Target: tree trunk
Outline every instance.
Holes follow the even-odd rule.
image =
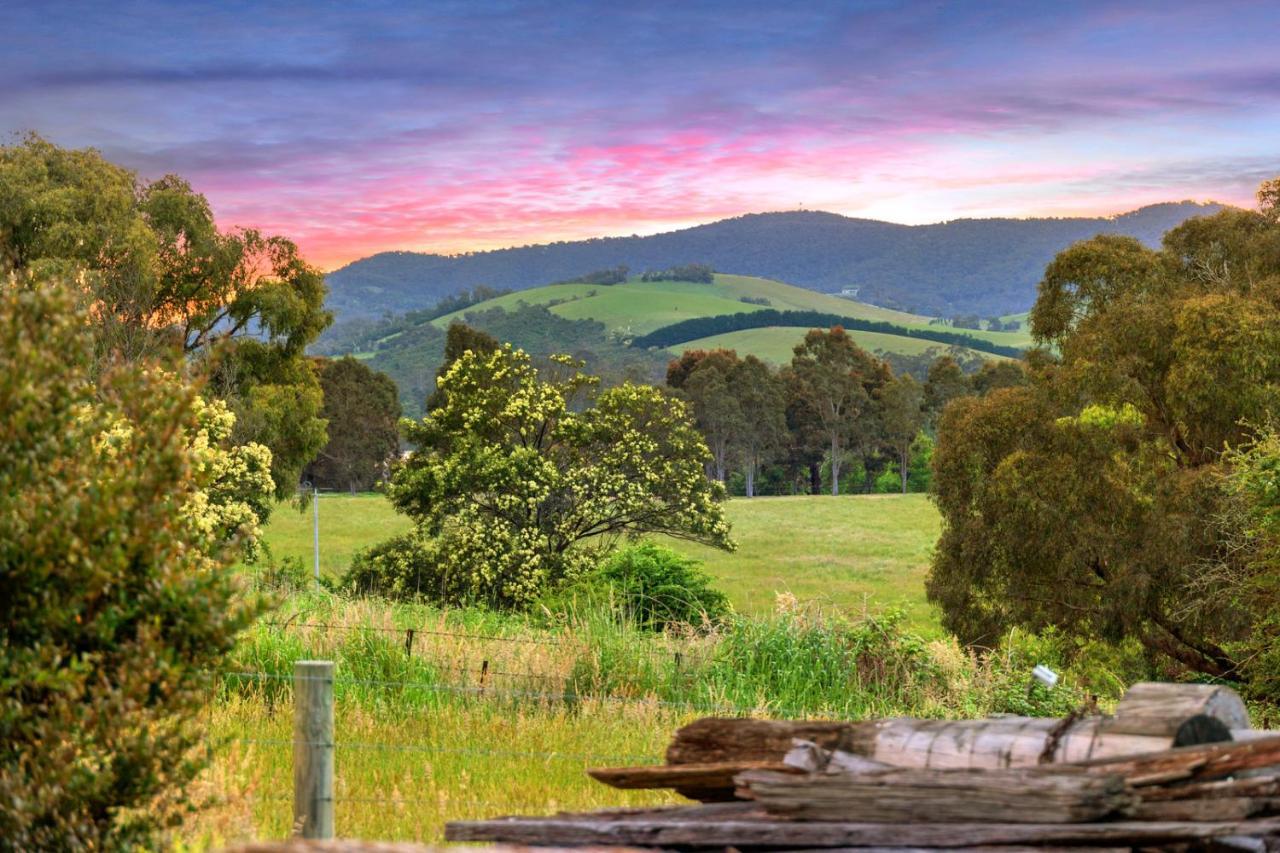
[[[745,467],[744,473],[745,481],[745,495],[749,498],[754,497],[754,480],[755,466],[753,462],[748,462]]]
[[[810,489],[810,494],[817,495],[821,493],[820,474],[820,464],[812,461],[809,465]]]
[[[902,494],[907,494],[908,490],[908,479],[909,475],[908,466],[909,448],[903,448],[900,461],[901,486]]]
[[[830,464],[832,481],[831,488],[831,493],[834,497],[839,495],[839,484],[840,462],[838,450],[838,441],[833,433],[831,440],[831,445]]]

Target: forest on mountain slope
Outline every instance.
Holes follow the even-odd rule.
[[[1155,247],[1163,233],[1190,217],[1214,213],[1220,206],[1186,201],[1153,205],[1111,218],[967,219],[929,225],[910,226],[812,211],[753,214],[659,235],[604,238],[521,247],[451,256],[405,252],[382,253],[357,261],[329,274],[329,306],[339,318],[397,313],[426,308],[438,300],[479,285],[518,290],[573,278],[587,271],[626,265],[636,274],[686,263],[703,263],[721,271],[772,278],[826,293],[856,287],[859,300],[936,317],[969,314],[988,316],[1026,311],[1034,301],[1036,285],[1051,257],[1074,242],[1102,233],[1126,234]]]

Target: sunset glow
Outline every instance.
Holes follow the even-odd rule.
[[[93,146],[148,177],[181,173],[210,198],[222,225],[257,226],[295,238],[312,261],[328,269],[383,249],[457,252],[528,243],[667,230],[749,212],[804,208],[911,223],[984,216],[1112,214],[1153,202],[1189,198],[1249,205],[1258,182],[1280,173],[1280,6],[1268,3],[810,3],[555,3],[198,4],[32,4],[7,12],[0,43],[0,130],[36,131],[65,146]]]

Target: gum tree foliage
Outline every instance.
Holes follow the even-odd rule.
[[[230,426],[225,407],[203,403],[169,371],[132,365],[101,368],[68,291],[48,284],[37,288],[0,285],[0,506],[0,849],[125,849],[152,844],[158,831],[176,822],[204,757],[193,719],[208,698],[209,674],[257,611],[240,600],[230,571],[228,537],[253,516],[251,503],[268,499],[262,454],[232,460],[216,449],[218,433]]]
[[[273,477],[280,496],[293,492],[301,468],[325,444],[319,385],[302,353],[332,319],[323,307],[326,290],[321,272],[305,262],[291,241],[249,229],[218,231],[207,201],[182,179],[171,175],[147,183],[92,150],[67,150],[32,135],[19,144],[0,148],[0,271],[60,276],[80,281],[100,364],[180,353],[208,380],[209,392],[225,400],[237,417],[233,439],[238,444],[256,440],[273,450]]]
[[[887,366],[857,345],[839,325],[828,330],[814,329],[807,333],[802,343],[796,346],[790,369],[793,392],[801,407],[806,411],[825,441],[831,468],[832,495],[838,495],[840,471],[845,455],[852,445],[866,443],[873,431],[868,421],[874,416],[873,399],[890,377]]]
[[[742,407],[732,382],[733,375],[740,362],[735,351],[722,349],[707,351],[688,351],[668,365],[667,385],[681,392],[692,408],[695,423],[705,439],[711,458],[708,474],[722,484],[726,481],[733,449],[745,426]]]
[[[579,407],[569,403],[591,393],[596,380],[580,373],[569,359],[559,358],[562,376],[542,376],[526,354],[506,344],[493,352],[464,351],[440,380],[440,403],[421,422],[406,424],[407,439],[419,449],[394,472],[388,493],[396,508],[416,521],[411,560],[398,563],[413,572],[412,579],[401,577],[395,592],[424,594],[445,601],[479,600],[498,607],[525,606],[541,593],[585,572],[622,537],[656,532],[728,549],[733,547],[720,504],[724,489],[705,477],[706,450],[684,403],[648,386],[626,384],[600,392]]]
[[[337,360],[318,359],[317,363],[324,399],[322,414],[327,423],[328,440],[318,457],[305,469],[304,476],[318,487],[357,491],[370,489],[383,479],[389,465],[399,451],[399,422],[401,411],[396,385],[387,375],[371,369],[361,361],[348,356]]]
[[[1270,184],[1264,186],[1262,212],[1233,209],[1185,223],[1166,234],[1161,251],[1151,251],[1130,238],[1103,236],[1077,244],[1059,254],[1047,268],[1030,321],[1037,340],[1056,345],[1060,359],[1041,354],[1029,360],[1029,383],[951,402],[943,414],[935,460],[935,487],[944,525],[928,584],[929,598],[943,607],[945,625],[971,644],[992,645],[1009,626],[1054,627],[1081,638],[1138,639],[1154,655],[1198,673],[1257,682],[1256,655],[1261,636],[1275,627],[1267,596],[1242,593],[1260,583],[1274,590],[1275,566],[1233,546],[1246,532],[1239,507],[1239,491],[1228,488],[1242,457],[1280,412],[1280,227]]]
[[[743,470],[746,497],[754,497],[757,474],[773,455],[785,446],[787,439],[785,413],[786,401],[782,382],[769,366],[754,356],[748,355],[737,364],[730,379],[742,413],[740,430],[735,454]]]
[[[896,457],[902,493],[907,494],[911,463],[911,450],[914,442],[924,426],[926,418],[923,386],[908,374],[904,374],[891,380],[882,387],[880,397],[884,440]]]

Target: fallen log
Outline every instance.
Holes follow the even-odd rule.
[[[1121,701],[1116,715],[1071,719],[1004,717],[979,720],[950,721],[903,718],[859,722],[773,721],[733,718],[705,718],[679,729],[666,754],[667,764],[780,761],[796,739],[811,741],[821,748],[856,754],[893,766],[924,768],[994,768],[1027,767],[1045,763],[1069,763],[1166,750],[1174,746],[1231,741],[1233,728],[1245,733],[1249,721],[1240,697],[1228,688],[1205,685],[1142,683],[1133,686]]]
[[[1118,703],[1114,715],[1108,719],[1106,729],[1111,732],[1150,735],[1163,733],[1176,738],[1182,721],[1205,717],[1219,722],[1229,730],[1246,730],[1251,728],[1247,708],[1238,693],[1224,686],[1155,682],[1140,682],[1130,687]],[[1194,742],[1176,742],[1173,746],[1193,745]]]
[[[735,779],[768,813],[797,820],[876,822],[958,822],[991,821],[1040,824],[1081,822],[1099,819],[1130,808],[1135,802],[1120,776],[1095,774],[1068,767],[1050,769],[1034,768],[1003,770],[954,769],[948,770],[891,769],[857,774],[838,769],[800,775],[764,770],[746,771]]]
[[[1280,840],[1280,818],[1188,822],[1116,820],[1091,823],[1037,824],[1000,822],[942,823],[803,822],[777,819],[752,802],[739,803],[585,814],[566,814],[543,818],[507,818],[485,821],[457,821],[446,824],[445,839],[452,842],[485,842],[559,846],[574,845],[617,845],[655,847],[724,847],[799,850],[807,848],[971,848],[993,845],[1090,846],[1150,846],[1235,837]]]

